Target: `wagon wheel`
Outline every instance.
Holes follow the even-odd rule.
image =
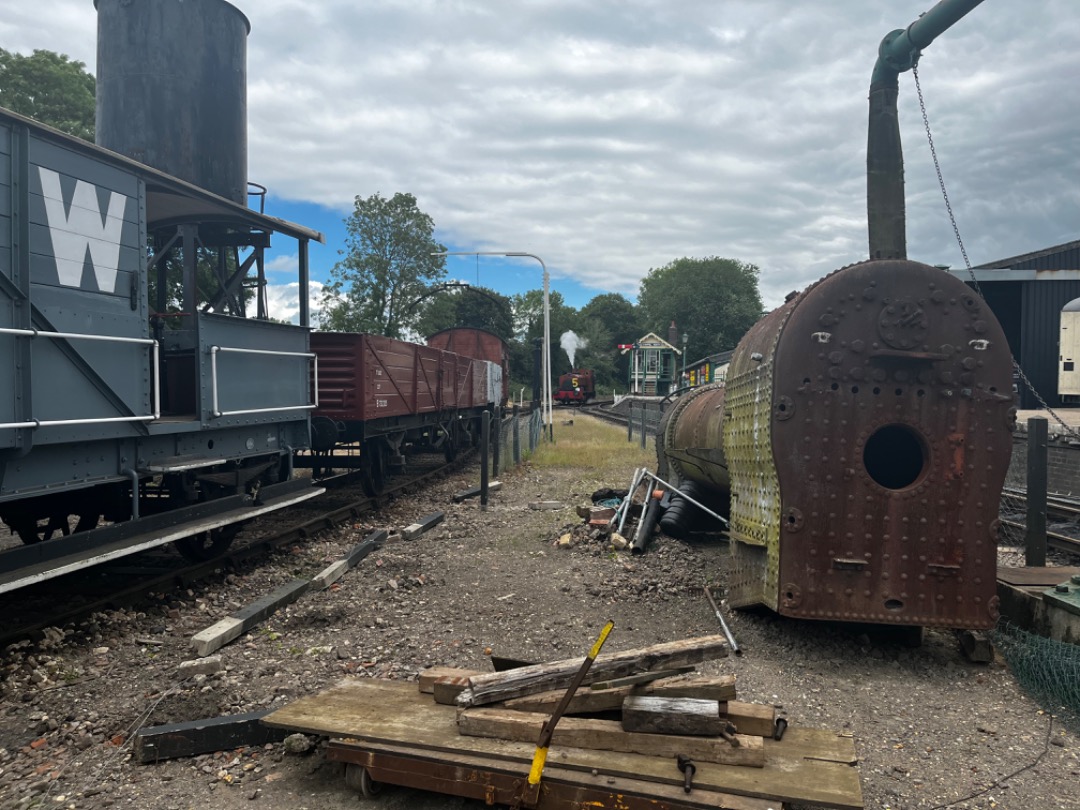
[[[373,798],[380,793],[382,785],[371,778],[370,774],[366,768],[355,763],[346,763],[345,779],[347,786],[360,792],[363,797],[369,799]]]
[[[444,446],[444,456],[447,463],[454,461],[458,455],[460,438],[458,428],[456,422],[452,422],[448,428],[447,435]]]
[[[385,487],[387,477],[388,455],[388,448],[382,440],[375,439],[368,443],[362,453],[362,475],[361,482],[364,493],[370,497],[375,497],[381,494]]]
[[[30,518],[19,518],[10,520],[9,525],[14,533],[18,535],[23,544],[30,545],[50,540],[56,532],[65,537],[72,533],[68,523],[68,516],[53,515],[43,527],[39,525],[38,521]],[[95,513],[80,514],[75,528],[74,533],[89,531],[97,526],[100,515]]]
[[[185,559],[195,563],[207,561],[224,553],[229,547],[240,530],[242,523],[234,523],[228,525],[179,539],[174,541],[176,548]]]

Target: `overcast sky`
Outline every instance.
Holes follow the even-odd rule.
[[[540,254],[552,271],[552,284],[578,306],[604,290],[635,296],[642,275],[680,256],[722,255],[759,265],[762,294],[769,307],[828,272],[866,256],[865,155],[868,83],[878,44],[887,31],[908,26],[933,0],[515,0],[236,0],[252,23],[248,46],[249,176],[274,192],[269,211],[327,231],[331,243],[315,257],[317,278],[333,263],[353,196],[410,192],[436,223],[439,239],[456,250],[518,250]],[[919,67],[935,142],[969,256],[977,264],[1080,238],[1080,2],[1074,0],[987,0],[927,48]],[[900,76],[900,116],[906,163],[909,256],[926,262],[963,265],[934,175],[911,73]],[[92,0],[8,1],[0,21],[0,47],[24,53],[47,47],[95,66],[96,17]],[[523,275],[487,273],[479,281],[507,292],[540,284],[534,264]],[[453,276],[469,275],[472,260],[449,265]],[[288,310],[289,290],[277,291],[279,312]]]

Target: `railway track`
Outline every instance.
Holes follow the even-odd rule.
[[[1073,524],[1075,533],[1080,534],[1080,502],[1060,496],[1048,495],[1046,505],[1048,522],[1058,524],[1058,528],[1062,528],[1066,525]],[[1060,532],[1047,530],[1047,545],[1052,548],[1074,554],[1080,555],[1080,539]],[[1027,499],[1025,490],[1006,487],[1003,491],[1003,499],[1008,498],[1023,504],[1026,511]],[[1002,517],[1002,524],[1019,531],[1026,531],[1026,525],[1022,522]]]
[[[137,604],[153,594],[169,594],[225,570],[236,570],[252,564],[278,550],[313,538],[320,533],[377,510],[391,500],[446,473],[463,467],[476,453],[470,450],[451,463],[423,463],[420,456],[377,497],[356,497],[351,490],[359,488],[354,475],[346,474],[319,481],[329,489],[321,498],[282,510],[265,519],[255,519],[223,554],[206,561],[193,563],[183,558],[170,545],[149,550],[0,595],[0,613],[6,617],[0,632],[0,647],[27,638],[39,637],[46,627],[58,627],[78,622],[100,611],[117,609]]]

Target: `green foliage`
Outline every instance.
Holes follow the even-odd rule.
[[[416,327],[420,315],[412,304],[445,275],[445,258],[430,255],[446,249],[433,238],[434,224],[430,216],[420,211],[413,195],[397,193],[389,200],[376,193],[367,198],[356,196],[354,211],[346,221],[348,234],[343,259],[332,268],[329,282],[323,291],[321,327],[338,331],[361,331],[399,338],[408,330]]]
[[[506,342],[513,339],[513,323],[512,302],[510,298],[485,287],[467,286],[463,287],[451,287],[435,294],[424,301],[415,328],[419,335],[426,337],[443,330],[457,326],[480,328],[496,334]]]
[[[515,344],[511,348],[511,379],[516,380],[526,380],[531,382],[533,378],[533,340],[543,338],[544,324],[543,290],[531,290],[521,294],[516,294],[512,297]],[[555,378],[569,369],[569,361],[559,345],[559,336],[566,330],[573,329],[579,318],[577,311],[568,305],[560,292],[550,290],[548,298],[552,372]]]
[[[591,339],[588,349],[590,357],[604,352],[604,361],[596,360],[592,366],[597,374],[597,384],[608,386],[624,386],[629,377],[630,353],[623,354],[616,346],[632,343],[649,331],[645,326],[640,309],[621,294],[607,292],[592,299],[581,309],[582,322],[589,324],[596,323],[607,331],[607,338],[602,344]]]
[[[758,267],[732,259],[708,257],[699,259],[680,258],[663,267],[651,269],[641,283],[639,301],[649,329],[666,338],[668,325],[674,320],[680,332],[689,335],[688,361],[734,348],[745,333],[762,316],[762,304],[758,287]]]
[[[72,135],[93,142],[95,122],[95,78],[86,72],[84,63],[70,60],[67,56],[46,50],[35,50],[30,57],[0,49],[0,105]]]

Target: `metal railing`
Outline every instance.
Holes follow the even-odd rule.
[[[33,329],[0,328],[0,334],[28,337],[32,339],[40,337],[52,339],[81,340],[145,345],[152,348],[153,389],[153,413],[146,415],[136,415],[121,417],[102,417],[60,420],[31,420],[13,423],[0,423],[0,429],[16,429],[97,424],[129,422],[139,421],[150,422],[160,418],[159,349],[158,341],[148,338],[135,338],[115,336],[45,331]]]
[[[312,410],[318,407],[318,359],[316,353],[292,352],[225,347],[215,346],[210,346],[212,381],[212,414],[215,418],[238,415],[268,413],[297,410]],[[314,402],[301,405],[283,406],[267,408],[241,409],[221,412],[219,404],[218,366],[217,362],[218,354],[228,353],[286,357],[300,357],[312,360],[313,366],[313,380]]]

